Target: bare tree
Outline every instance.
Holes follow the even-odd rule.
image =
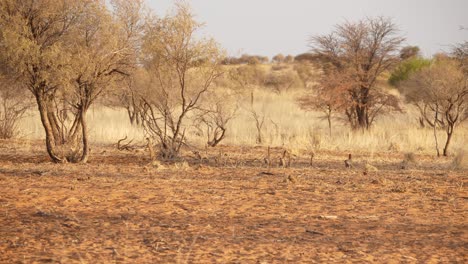
[[[143,44],[144,64],[149,74],[148,85],[142,89],[138,90],[138,99],[140,103],[142,124],[145,130],[154,142],[158,143],[161,159],[171,159],[177,157],[182,146],[186,140],[187,117],[195,110],[199,109],[201,100],[210,89],[214,80],[220,75],[220,62],[222,58],[219,47],[213,40],[199,39],[195,37],[202,25],[195,21],[188,6],[181,4],[177,4],[175,13],[153,22],[149,24]]]
[[[262,144],[263,142],[263,128],[265,121],[266,115],[263,110],[259,110],[255,107],[254,102],[255,102],[254,91],[252,90],[250,94],[250,104],[247,110],[250,114],[253,119],[254,120],[257,133],[256,138],[256,143],[258,144]]]
[[[228,127],[228,123],[236,116],[238,108],[237,102],[234,95],[219,90],[210,92],[207,97],[202,103],[196,122],[202,124],[206,127],[207,145],[211,147],[215,147],[225,138]]]
[[[382,107],[373,107],[378,102],[386,105],[387,101],[380,98],[376,98],[386,93],[382,89],[377,93],[372,93],[378,89],[377,82],[379,77],[399,60],[399,47],[404,39],[398,35],[398,30],[390,19],[380,17],[376,18],[369,18],[356,22],[347,22],[337,26],[331,34],[313,37],[310,43],[315,56],[320,60],[323,72],[325,76],[331,75],[347,81],[349,85],[343,86],[343,91],[337,95],[349,97],[349,104],[347,114],[353,128],[369,128],[376,117],[371,114],[380,114]],[[324,78],[321,83],[326,85],[330,78]],[[385,99],[390,98],[388,93]]]
[[[466,98],[468,94],[468,78],[459,62],[452,59],[447,58],[443,59],[438,59],[433,62],[431,66],[422,69],[418,72],[412,75],[404,85],[404,92],[408,100],[423,109],[422,113],[428,124],[435,129],[440,128],[444,129],[447,136],[443,151],[444,156],[449,155],[448,151],[453,134],[457,125],[467,119],[468,105]]]

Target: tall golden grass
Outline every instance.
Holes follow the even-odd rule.
[[[406,106],[405,112],[401,113],[388,114],[380,117],[370,131],[353,131],[347,126],[345,121],[334,120],[332,135],[329,135],[327,122],[320,118],[321,114],[316,112],[307,112],[300,108],[296,102],[297,97],[301,95],[304,91],[294,90],[279,94],[262,89],[254,91],[255,96],[254,109],[261,115],[265,115],[265,122],[263,132],[264,146],[282,146],[293,149],[304,150],[313,150],[368,151],[372,152],[389,151],[415,152],[422,153],[435,153],[435,148],[433,130],[429,128],[423,129],[419,128],[417,120],[417,113],[410,106]],[[124,109],[113,109],[100,106],[96,106],[88,114],[91,142],[103,144],[115,143],[120,139],[126,136],[136,142],[144,140],[144,134],[141,128],[131,125]],[[250,105],[250,98],[246,98],[244,102],[240,102],[241,106],[236,118],[229,122],[226,139],[221,143],[228,145],[256,145],[256,130],[254,120],[247,109]],[[44,135],[43,130],[39,117],[36,112],[32,112],[19,123],[23,138],[32,139],[42,139]],[[451,146],[452,154],[468,145],[468,128],[466,124],[456,129]],[[199,133],[188,133],[189,143],[202,147],[206,142],[206,136]],[[439,142],[445,142],[445,131],[438,131]]]

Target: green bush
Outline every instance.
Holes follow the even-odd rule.
[[[431,60],[418,57],[414,57],[404,61],[398,66],[394,69],[389,78],[389,83],[393,86],[397,86],[403,81],[407,80],[411,75],[412,74],[431,64]]]

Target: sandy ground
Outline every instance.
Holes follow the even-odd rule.
[[[145,154],[114,150],[111,146],[103,146],[94,152],[88,165],[54,164],[49,162],[41,145],[33,146],[2,141],[0,145],[0,263],[333,263],[464,263],[468,262],[467,207],[467,170],[449,170],[451,159],[419,155],[409,169],[400,169],[403,153],[356,153],[354,169],[345,169],[343,163],[348,153],[318,151],[311,167],[306,156],[296,157],[291,168],[266,168],[261,161],[265,148],[236,148],[222,147],[208,154],[202,165],[187,154],[189,163],[165,164],[164,168],[152,166]],[[379,171],[364,169],[366,159]],[[214,163],[214,156],[223,156],[225,161]],[[273,149],[271,157],[277,157],[282,150]]]

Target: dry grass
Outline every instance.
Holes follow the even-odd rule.
[[[296,103],[296,98],[305,92],[304,91],[294,90],[281,94],[277,94],[260,89],[255,92],[255,110],[266,117],[263,132],[265,146],[283,146],[287,148],[313,151],[318,149],[347,151],[352,150],[373,152],[378,151],[427,153],[435,153],[433,133],[432,129],[421,129],[417,127],[416,115],[412,109],[408,108],[406,113],[382,117],[371,131],[364,132],[351,130],[338,120],[334,121],[333,135],[329,137],[326,121],[320,121],[320,113],[304,112]],[[144,136],[141,129],[130,125],[125,110],[98,107],[89,112],[89,117],[91,140],[95,143],[113,143],[127,135],[129,139],[133,139],[143,141]],[[227,137],[221,144],[240,146],[251,146],[256,144],[256,130],[254,121],[247,110],[247,105],[242,105],[237,117],[228,126]],[[32,139],[43,139],[43,132],[38,115],[33,114],[21,122],[21,129],[23,133],[23,138]],[[455,132],[452,144],[453,150],[468,144],[468,127],[462,125]],[[201,147],[205,144],[206,136],[194,133],[189,133],[190,142]],[[439,141],[443,142],[445,138],[444,131],[439,131]]]

